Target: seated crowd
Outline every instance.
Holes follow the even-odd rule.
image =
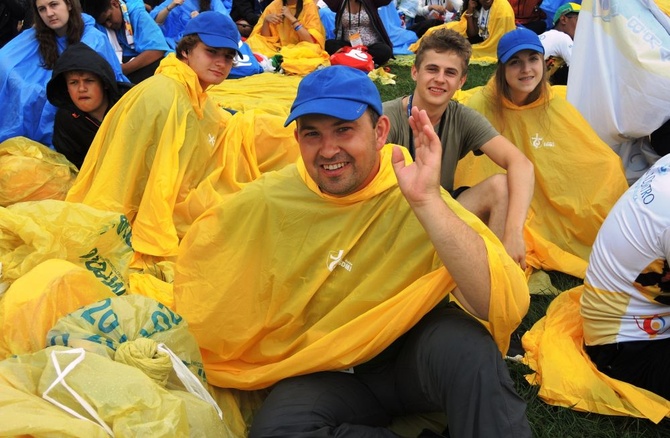
[[[439,422],[421,426],[412,436],[531,437],[525,402],[517,393],[506,363],[510,341],[530,306],[529,278],[538,270],[556,270],[585,280],[580,296],[584,356],[603,374],[668,398],[670,383],[664,370],[668,354],[670,223],[670,160],[664,156],[630,189],[620,159],[564,96],[569,67],[581,5],[565,1],[548,19],[537,1],[477,0],[319,0],[163,0],[30,0],[35,25],[21,30],[19,10],[10,23],[17,32],[0,50],[0,143],[25,138],[38,147],[53,148],[70,163],[67,191],[50,209],[73,209],[57,218],[70,226],[93,212],[112,212],[110,225],[82,232],[99,237],[111,229],[127,246],[98,245],[57,251],[66,239],[39,236],[41,215],[30,216],[30,235],[15,218],[33,203],[0,206],[0,256],[0,327],[11,325],[9,306],[51,302],[36,296],[73,279],[72,266],[54,268],[55,282],[20,281],[55,257],[83,267],[77,281],[95,280],[95,301],[72,285],[76,300],[63,300],[25,337],[48,341],[49,355],[65,347],[95,351],[86,343],[117,347],[128,340],[125,334],[112,342],[99,333],[81,340],[53,332],[49,321],[83,310],[81,318],[91,322],[101,296],[110,301],[133,293],[151,298],[159,308],[136,336],[148,338],[186,321],[196,357],[185,358],[169,340],[148,349],[147,360],[164,356],[169,368],[201,366],[190,384],[163,379],[164,388],[188,390],[217,410],[211,424],[224,436],[277,437],[399,437],[397,418],[442,414]],[[330,56],[344,48],[365,45],[375,68],[387,65],[397,49],[380,8],[397,6],[404,31],[416,33],[410,72],[415,87],[406,95],[384,102],[367,69],[330,64]],[[284,109],[232,109],[218,94],[227,87],[244,87],[243,77],[271,71],[299,78]],[[49,366],[16,338],[18,329],[0,333],[0,380],[11,382],[19,365]],[[485,85],[463,92],[472,60],[495,63],[495,71]],[[653,130],[655,150],[668,152],[667,123]],[[107,315],[98,325],[105,334],[119,328]],[[177,409],[193,428],[195,407]],[[28,419],[9,434],[30,434]],[[108,432],[112,416],[101,419],[84,408]],[[72,423],[73,436],[93,426]],[[325,8],[331,12],[331,25],[322,19]],[[32,396],[29,385],[14,385]]]

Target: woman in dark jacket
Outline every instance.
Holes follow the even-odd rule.
[[[54,123],[53,146],[71,162],[80,168],[105,114],[130,87],[129,83],[117,82],[113,69],[106,60],[84,43],[77,43],[69,46],[56,61],[51,80],[47,83],[47,97],[50,103],[58,108]]]
[[[336,13],[335,22],[335,39],[327,40],[325,44],[325,50],[331,55],[344,46],[365,45],[376,66],[380,66],[386,63],[393,55],[393,45],[380,18],[377,8],[388,5],[392,0],[324,0],[328,7]]]

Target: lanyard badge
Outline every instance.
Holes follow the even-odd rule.
[[[124,26],[126,41],[130,47],[134,49],[134,39],[132,26],[130,20],[128,9],[127,5],[126,5],[125,1],[121,0],[119,2],[124,22]]]

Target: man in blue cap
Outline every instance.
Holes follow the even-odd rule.
[[[249,437],[397,436],[387,428],[395,416],[428,412],[446,412],[451,435],[474,437],[530,437],[523,400],[516,394],[501,352],[506,350],[510,335],[526,312],[529,300],[525,277],[487,227],[440,188],[441,145],[426,113],[415,109],[410,120],[415,135],[416,161],[412,162],[405,148],[384,143],[390,126],[377,89],[364,72],[345,66],[331,66],[307,75],[300,84],[286,124],[294,123],[302,159],[278,172],[267,173],[197,220],[182,241],[175,269],[175,305],[200,344],[209,383],[217,386],[249,390],[273,386],[254,420]]]

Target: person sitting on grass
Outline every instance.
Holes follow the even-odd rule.
[[[466,81],[472,45],[461,34],[449,29],[439,29],[424,38],[417,51],[411,74],[416,86],[412,94],[384,103],[384,113],[392,120],[388,142],[406,146],[414,158],[415,153],[409,119],[413,106],[426,111],[442,143],[441,184],[466,208],[481,218],[502,241],[511,257],[524,269],[526,268],[523,229],[533,192],[534,176],[532,163],[513,144],[494,129],[486,118],[476,111],[451,99]],[[461,187],[455,190],[453,185],[457,162],[471,151],[477,154],[484,154],[506,171],[506,175],[500,174],[492,176],[471,187]]]
[[[468,39],[472,45],[472,60],[487,63],[496,63],[496,48],[501,37],[506,33],[516,28],[514,12],[507,0],[465,0],[460,15],[460,20],[447,23],[427,29],[423,37],[428,36],[431,32],[445,27],[456,31]],[[416,52],[421,43],[421,39],[408,49]]]
[[[220,107],[207,93],[209,88],[224,81],[232,68],[238,52],[239,33],[235,24],[229,17],[214,11],[205,11],[189,22],[175,52],[162,60],[156,74],[130,89],[107,114],[92,144],[73,186],[66,197],[66,201],[79,202],[101,209],[125,214],[133,228],[133,246],[141,268],[145,259],[163,260],[176,255],[179,241],[192,222],[206,207],[211,197],[205,197],[203,206],[195,188],[212,174],[222,169],[227,158],[225,153],[224,132],[231,115]],[[231,193],[239,189],[235,182],[245,173],[241,170],[229,178],[215,179],[211,186],[218,193]],[[224,168],[227,176],[233,173],[233,165]]]
[[[498,64],[493,77],[467,101],[467,105],[483,114],[499,132],[515,144],[533,164],[535,172],[535,185],[527,227],[534,237],[532,249],[535,253],[535,268],[549,268],[583,278],[591,248],[600,225],[615,202],[628,187],[620,159],[609,146],[604,143],[577,110],[563,98],[554,93],[547,80],[547,72],[543,57],[544,49],[537,34],[525,28],[520,28],[503,35],[498,46]],[[459,162],[455,180],[458,185],[473,185],[503,170],[486,156],[475,157],[470,155]],[[566,253],[554,259],[555,247]],[[542,265],[546,263],[558,263],[552,266]]]
[[[246,41],[253,52],[262,54],[268,58],[272,58],[278,54],[282,55],[282,67],[288,73],[305,75],[327,62],[328,56],[324,49],[325,41],[325,30],[319,16],[318,8],[314,0],[274,0],[265,9]]]
[[[665,156],[657,161],[616,203],[603,223],[593,246],[580,303],[583,322],[585,350],[599,371],[611,377],[648,390],[670,401],[670,376],[667,371],[670,357],[670,266],[670,156]]]
[[[9,138],[22,136],[49,146],[52,142],[54,120],[57,109],[47,101],[46,86],[52,75],[53,69],[59,56],[69,45],[84,42],[107,60],[114,70],[117,81],[127,81],[121,70],[121,66],[107,37],[96,28],[94,20],[89,15],[83,14],[78,0],[31,0],[31,13],[35,19],[34,26],[22,32],[0,49],[0,102],[6,110],[0,112],[0,142]]]
[[[545,50],[544,57],[550,72],[550,76],[549,80],[552,85],[567,85],[569,66],[572,61],[572,51],[575,32],[581,7],[579,4],[569,2],[560,7],[556,12],[553,19],[554,24],[554,28],[545,32],[540,35],[540,40]]]
[[[186,319],[201,348],[209,384],[246,390],[273,387],[254,418],[249,437],[394,436],[387,428],[394,416],[424,412],[445,412],[452,437],[531,437],[523,400],[517,395],[503,356],[511,334],[527,310],[529,297],[524,275],[489,229],[440,188],[441,144],[425,111],[413,108],[411,120],[417,157],[413,163],[406,149],[386,143],[389,124],[376,86],[363,71],[344,66],[330,66],[307,75],[300,83],[286,125],[296,121],[295,133],[302,159],[277,172],[267,173],[200,217],[184,237],[175,266],[175,310]],[[449,296],[460,304],[442,301]]]

